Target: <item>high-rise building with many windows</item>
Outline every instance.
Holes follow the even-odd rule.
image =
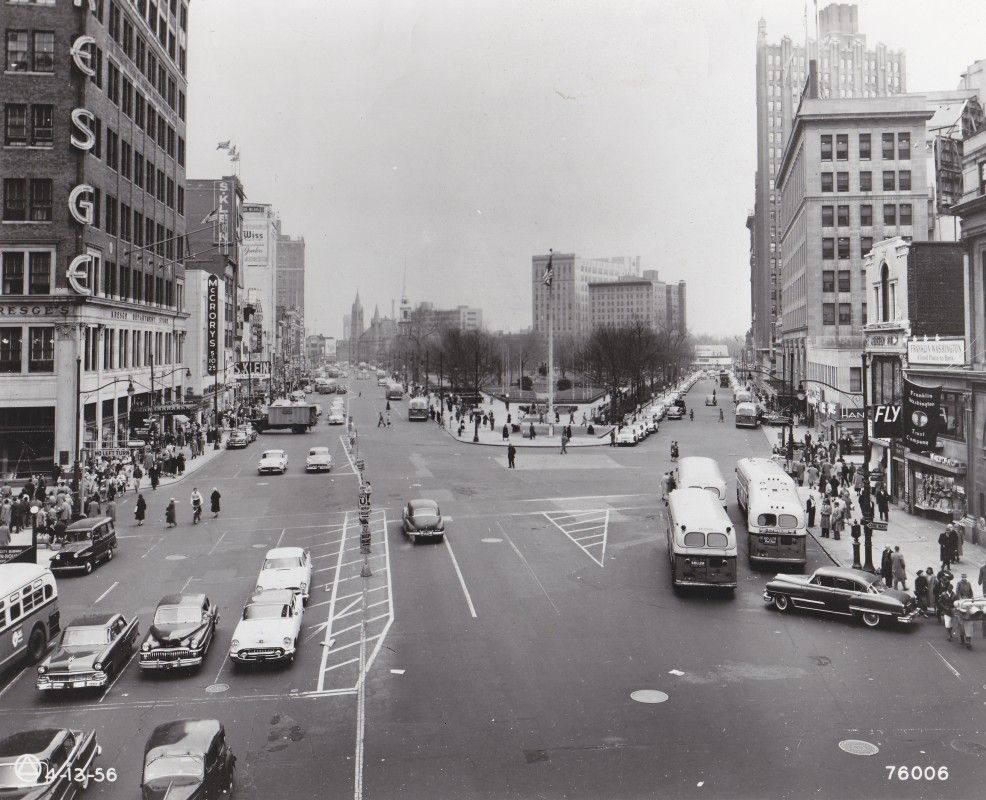
[[[768,42],[766,22],[762,18],[758,26],[756,56],[757,163],[752,241],[753,247],[751,270],[752,292],[752,327],[755,357],[764,368],[771,369],[781,313],[779,204],[780,198],[775,188],[776,176],[808,73],[808,60],[817,59],[817,97],[823,99],[871,98],[902,94],[906,91],[906,62],[903,50],[889,50],[882,42],[868,49],[865,35],[859,32],[856,5],[836,3],[819,10],[816,22],[817,39],[807,39],[807,47],[786,35],[777,43]]]
[[[185,371],[182,366],[186,318],[184,294],[185,207],[187,0],[155,3],[144,0],[94,0],[90,2],[3,2],[4,67],[0,75],[0,104],[3,108],[2,218],[0,222],[0,473],[48,472],[53,462],[68,468],[82,443],[89,450],[125,445],[130,428],[152,412],[165,418],[183,408]]]

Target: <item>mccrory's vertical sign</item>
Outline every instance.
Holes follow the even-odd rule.
[[[207,358],[207,375],[216,376],[218,372],[219,338],[219,279],[217,275],[211,273],[208,278],[207,290],[206,323]]]

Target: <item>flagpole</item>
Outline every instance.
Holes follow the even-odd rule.
[[[548,313],[547,317],[548,321],[548,372],[547,376],[548,380],[548,431],[549,437],[554,436],[554,430],[553,423],[554,413],[553,408],[554,404],[553,397],[554,391],[553,368],[553,327],[552,310],[553,288],[553,273],[551,273],[547,288],[548,294]],[[549,249],[549,270],[551,270],[551,263],[552,255]]]

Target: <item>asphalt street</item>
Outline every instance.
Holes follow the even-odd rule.
[[[33,669],[7,676],[0,694],[0,726],[5,731],[56,725],[96,729],[104,748],[101,765],[119,770],[118,783],[91,786],[94,798],[134,797],[139,782],[143,742],[157,723],[183,717],[216,717],[225,723],[238,759],[236,797],[245,798],[836,798],[979,798],[986,768],[986,647],[978,635],[971,653],[947,642],[940,626],[873,630],[819,617],[780,614],[763,604],[762,588],[773,572],[750,571],[740,542],[740,586],[734,594],[672,592],[658,488],[674,438],[684,454],[716,457],[731,487],[729,515],[745,531],[734,500],[732,470],[738,457],[767,453],[762,433],[733,428],[728,400],[725,423],[703,401],[713,384],[699,381],[686,398],[696,420],[664,421],[660,432],[632,449],[519,450],[516,470],[507,470],[505,449],[454,441],[433,423],[407,421],[406,402],[392,402],[392,428],[375,427],[384,392],[369,381],[353,381],[349,399],[372,492],[373,577],[359,577],[357,481],[338,428],[322,424],[306,435],[267,433],[245,451],[228,452],[149,502],[149,521],[140,529],[132,523],[132,500],[121,511],[119,556],[89,576],[58,580],[64,620],[95,609],[139,615],[145,632],[159,597],[184,588],[206,591],[221,607],[220,633],[200,672],[144,677],[134,663],[102,694],[45,699],[33,687]],[[291,667],[235,670],[224,656],[243,603],[250,595],[265,549],[276,544],[310,547],[317,568],[301,654]],[[437,499],[447,520],[447,542],[410,544],[400,531],[400,508],[414,496]],[[193,484],[206,494],[216,485],[224,495],[222,517],[192,527],[188,500]],[[291,459],[286,476],[257,476],[256,465],[262,448],[283,447]],[[304,475],[304,452],[313,445],[330,446],[335,464],[330,475]],[[889,766],[949,768],[947,780],[887,779]],[[169,495],[180,500],[179,527],[165,531],[162,510]],[[853,739],[875,745],[876,755],[857,755],[839,747]],[[809,570],[829,562],[819,547],[809,542]],[[631,697],[642,690],[654,693],[645,704]]]

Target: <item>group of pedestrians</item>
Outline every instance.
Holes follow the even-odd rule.
[[[190,503],[192,510],[192,524],[196,526],[201,520],[201,516],[204,509],[204,500],[202,495],[195,486],[190,496]],[[171,496],[165,507],[165,528],[171,528],[176,527],[178,522],[177,499]],[[147,515],[147,503],[142,493],[138,493],[135,509],[135,519],[138,526],[143,525]],[[214,519],[219,516],[221,509],[221,494],[217,488],[213,487],[210,497],[210,508]]]

